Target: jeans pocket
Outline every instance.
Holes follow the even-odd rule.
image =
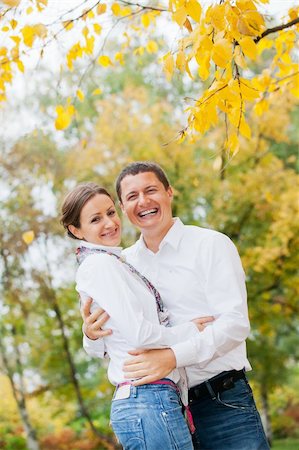
[[[124,450],[146,450],[144,435],[142,424],[142,420],[139,418],[132,418],[127,420],[111,420],[112,427],[116,436],[123,447]]]
[[[216,402],[221,405],[229,408],[243,410],[255,410],[255,404],[253,398],[252,392],[249,386],[245,380],[238,380],[233,388],[230,389],[217,394]]]

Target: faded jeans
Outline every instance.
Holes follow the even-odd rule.
[[[191,436],[183,414],[180,399],[174,387],[167,385],[149,384],[137,387],[130,386],[130,397],[118,400],[112,400],[111,413],[111,424],[116,436],[125,450],[193,450],[193,446]]]

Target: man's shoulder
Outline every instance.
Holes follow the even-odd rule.
[[[194,225],[184,225],[184,229],[183,236],[189,237],[192,238],[197,238],[197,239],[206,241],[207,240],[212,241],[216,239],[229,239],[226,235],[216,230],[202,227]]]

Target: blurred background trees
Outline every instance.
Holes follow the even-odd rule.
[[[175,189],[174,210],[185,222],[216,229],[229,235],[237,246],[247,275],[248,301],[252,329],[248,344],[248,354],[254,370],[250,375],[269,440],[280,438],[299,438],[298,339],[299,324],[298,235],[298,168],[296,159],[298,147],[298,106],[294,95],[272,96],[268,107],[257,114],[254,105],[248,108],[246,119],[251,129],[251,139],[240,137],[240,152],[237,146],[223,147],[226,125],[220,122],[200,139],[178,142],[176,137],[184,119],[180,103],[182,98],[195,98],[202,85],[174,75],[171,83],[166,84],[162,75],[156,69],[154,54],[140,50],[134,59],[124,55],[127,63],[116,68],[94,66],[80,84],[85,97],[77,100],[76,118],[67,129],[58,132],[53,126],[54,108],[63,93],[67,97],[80,73],[61,77],[45,65],[39,66],[37,75],[27,80],[28,89],[10,96],[1,111],[3,128],[0,158],[0,330],[1,334],[0,357],[0,447],[9,450],[109,449],[117,446],[109,427],[109,406],[113,388],[106,380],[106,362],[89,358],[82,349],[81,319],[73,280],[75,271],[74,243],[65,237],[59,221],[60,204],[65,193],[79,181],[96,181],[114,193],[114,180],[124,164],[134,160],[153,159],[165,169]],[[270,49],[263,56],[250,64],[252,76],[263,71],[270,63],[274,51]],[[124,220],[123,246],[130,245],[139,234]],[[135,37],[135,48],[143,47],[142,37]],[[116,52],[117,43],[110,44],[111,55]],[[158,32],[154,37],[157,42],[162,39]],[[95,86],[101,86],[102,90],[95,93]]]

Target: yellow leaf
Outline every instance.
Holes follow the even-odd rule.
[[[16,62],[19,70],[20,70],[20,72],[24,73],[25,68],[23,62],[21,60],[17,60]]]
[[[184,26],[189,32],[190,33],[193,31],[192,26],[188,18],[187,18],[184,24]]]
[[[78,89],[76,93],[77,96],[80,101],[83,102],[85,97],[84,94],[81,89]]]
[[[256,114],[256,115],[261,116],[264,112],[268,111],[269,107],[269,104],[267,100],[266,99],[262,99],[262,100],[255,104],[254,108],[253,109]]]
[[[265,28],[265,24],[263,16],[257,11],[252,10],[249,10],[242,12],[242,14],[239,18],[237,23],[237,27],[239,32],[244,35],[252,36],[256,36],[260,35]]]
[[[100,15],[106,12],[107,6],[106,4],[102,3],[100,3],[97,7],[96,11],[98,15]]]
[[[5,27],[2,27],[1,31],[6,32],[7,32],[11,29],[7,26],[3,26]]]
[[[198,69],[198,73],[202,80],[204,81],[209,77],[210,63],[210,55],[203,57],[200,64]]]
[[[107,67],[111,65],[113,65],[109,57],[110,56],[103,55],[99,57],[97,61],[99,65],[102,65],[103,67]]]
[[[241,49],[240,46],[236,46],[234,50],[234,60],[237,65],[244,69],[248,66],[247,65]]]
[[[213,46],[211,55],[213,60],[217,66],[224,68],[225,68],[232,56],[232,45],[230,41],[224,38],[222,38],[217,41]]]
[[[100,34],[102,30],[102,26],[96,23],[94,24],[93,25],[94,30],[98,35]]]
[[[257,47],[258,54],[260,55],[264,50],[272,48],[274,42],[266,37],[265,37],[258,42]]]
[[[186,20],[187,16],[187,12],[185,7],[184,6],[180,6],[172,15],[172,18],[178,25],[182,27],[184,24]]]
[[[93,96],[100,95],[102,92],[103,91],[99,88],[96,88],[92,93]]]
[[[151,40],[147,43],[146,48],[147,52],[151,54],[152,53],[156,53],[158,50],[158,46],[156,42]]]
[[[34,27],[27,25],[20,30],[23,36],[24,44],[29,47],[32,47],[35,37],[35,31]]]
[[[246,80],[242,78],[240,80],[240,88],[239,86],[242,96],[243,100],[248,100],[250,101],[255,99],[259,97],[260,93],[257,89],[251,86],[251,84],[250,80]]]
[[[30,230],[30,231],[25,232],[22,234],[22,238],[24,242],[28,245],[33,241],[35,236],[34,231]]]
[[[111,7],[112,12],[115,16],[119,16],[121,13],[121,8],[119,4],[117,3],[113,3]]]
[[[292,8],[288,11],[290,19],[293,20],[298,18],[299,14],[299,9],[298,7],[294,7]]]
[[[184,70],[186,65],[186,61],[184,52],[182,50],[178,52],[176,60],[176,66],[182,73]]]
[[[251,131],[249,126],[245,120],[244,116],[242,114],[242,116],[239,128],[240,133],[245,137],[249,139],[250,139],[251,135]]]
[[[243,37],[245,38],[240,39],[239,43],[241,47],[244,54],[248,57],[253,60],[256,60],[257,56],[258,56],[257,47],[252,38],[248,37]]]
[[[239,150],[239,141],[238,137],[236,133],[232,133],[228,138],[225,145],[229,152],[233,155],[235,155]]]
[[[12,19],[10,22],[10,24],[13,30],[14,29],[15,29],[18,23],[15,19]]]
[[[21,0],[2,0],[2,4],[3,3],[7,5],[12,8],[15,7],[17,7],[19,5]]]
[[[143,14],[141,18],[141,21],[144,27],[147,28],[150,24],[150,15],[146,13],[147,14]]]
[[[186,4],[186,11],[189,16],[196,22],[198,22],[200,21],[201,13],[202,9],[200,4],[195,0],[189,0]]]
[[[216,30],[220,31],[225,30],[226,26],[225,15],[225,6],[226,5],[222,4],[221,5],[217,5],[210,7],[207,13],[207,17],[208,16],[211,23]]]
[[[166,54],[163,59],[164,63],[163,69],[164,69],[168,81],[170,81],[173,75],[174,69],[174,59],[172,54],[170,53]]]
[[[26,10],[26,14],[29,15],[34,11],[32,7],[28,7]]]
[[[73,28],[73,21],[69,20],[68,21],[64,21],[63,24],[64,28],[67,30],[69,30]]]
[[[59,105],[56,107],[56,111],[57,117],[55,122],[55,126],[57,130],[62,130],[67,128],[70,124],[72,120],[75,111],[73,105],[68,105],[65,107],[61,106],[63,105]]]
[[[34,27],[35,34],[39,37],[43,39],[44,38],[47,36],[47,29],[44,24],[39,23],[41,24],[36,24]]]
[[[123,53],[119,52],[118,51],[115,55],[115,57],[114,57],[116,61],[117,61],[122,65],[124,65],[125,61],[124,62],[124,57]]]

